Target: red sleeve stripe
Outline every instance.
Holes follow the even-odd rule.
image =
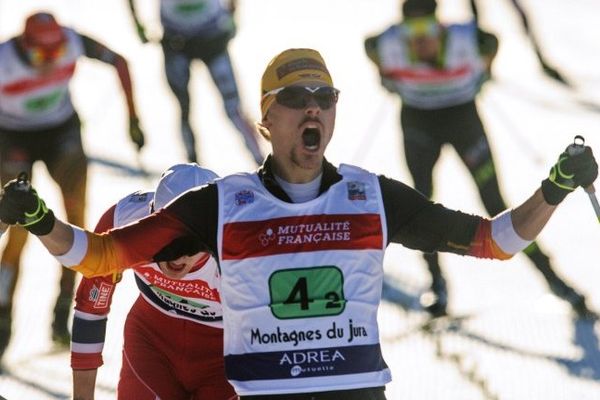
[[[72,352],[71,355],[71,365],[72,369],[77,370],[83,370],[96,369],[103,365],[103,361],[102,357],[100,353],[92,354],[83,354]]]
[[[471,243],[470,248],[467,254],[474,257],[483,258],[498,259],[503,260],[511,258],[512,254],[505,253],[496,243],[493,239],[491,228],[491,221],[483,219],[480,223],[477,229],[474,237]]]

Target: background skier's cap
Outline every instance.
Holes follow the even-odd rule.
[[[22,43],[27,47],[41,47],[44,49],[53,49],[58,47],[64,43],[66,39],[63,31],[61,27],[57,22],[53,15],[45,12],[38,12],[29,16],[26,20],[24,30],[22,36]]]
[[[275,99],[274,95],[265,95],[272,90],[293,85],[302,84],[308,86],[333,86],[333,82],[324,60],[318,51],[311,49],[301,48],[285,50],[276,56],[271,60],[266,68],[261,81],[261,110],[263,117]]]

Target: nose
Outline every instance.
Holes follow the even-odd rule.
[[[317,102],[315,98],[311,96],[309,96],[307,100],[307,104],[305,107],[305,114],[312,115],[318,115],[321,111],[321,109]]]

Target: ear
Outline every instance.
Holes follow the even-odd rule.
[[[271,140],[271,136],[270,132],[268,128],[271,124],[266,116],[264,116],[262,121],[260,122],[256,122],[256,127],[259,132],[263,137],[265,140],[270,141]]]
[[[271,122],[269,118],[269,112],[268,109],[262,118],[261,122],[257,123],[268,130],[271,125]]]

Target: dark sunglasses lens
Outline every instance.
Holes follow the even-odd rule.
[[[328,87],[323,87],[316,91],[313,95],[317,103],[321,109],[328,109],[334,105],[337,101],[339,92],[336,89]]]
[[[276,101],[280,104],[286,107],[296,109],[300,109],[305,108],[309,101],[309,95],[308,91],[304,88],[300,87],[287,87],[276,94]]]
[[[322,109],[328,109],[337,102],[338,92],[335,88],[325,87],[319,88],[316,92],[312,92],[303,87],[298,87],[292,86],[284,89],[276,94],[276,101],[283,106],[294,109],[304,109],[309,103],[311,98],[314,98],[318,105]]]

